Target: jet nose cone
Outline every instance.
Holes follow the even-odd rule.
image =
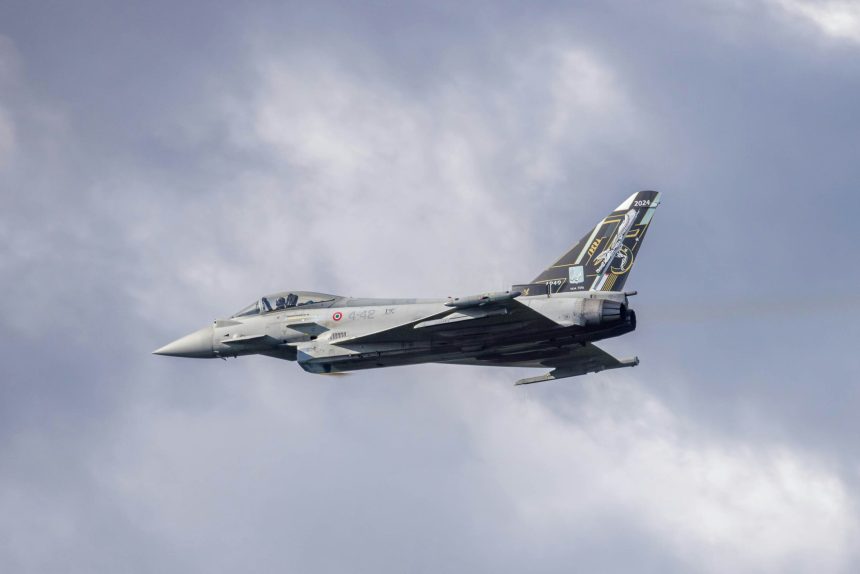
[[[168,356],[196,358],[213,358],[213,327],[210,325],[176,340],[154,351],[153,354]]]

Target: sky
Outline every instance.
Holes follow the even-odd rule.
[[[860,4],[850,0],[714,0],[634,2],[146,2],[0,2],[0,435],[0,572],[631,572],[856,572],[860,566],[860,379],[857,268],[860,156]],[[661,190],[663,200],[626,286],[636,290],[637,332],[601,344],[619,356],[639,355],[639,367],[519,388],[511,383],[535,370],[430,365],[374,370],[337,378],[310,375],[294,364],[265,357],[202,361],[153,356],[150,351],[274,291],[294,289],[373,297],[446,297],[504,289],[532,279],[629,194],[642,189]]]

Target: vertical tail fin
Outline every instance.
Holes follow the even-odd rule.
[[[549,292],[589,290],[598,291],[618,291],[622,290],[655,211],[660,202],[660,193],[655,191],[642,191],[632,195],[601,221],[569,251],[531,282],[535,284],[544,284]]]

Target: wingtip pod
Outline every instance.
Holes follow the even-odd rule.
[[[661,192],[649,190],[634,193],[603,219],[569,251],[531,282],[546,285],[546,290],[552,293],[563,291],[618,291],[622,290],[655,211],[661,201]]]

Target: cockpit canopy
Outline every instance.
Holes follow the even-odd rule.
[[[257,301],[245,307],[231,316],[231,318],[242,317],[256,315],[298,307],[310,305],[319,306],[327,306],[333,303],[338,297],[334,295],[305,291],[285,291],[262,297]]]

